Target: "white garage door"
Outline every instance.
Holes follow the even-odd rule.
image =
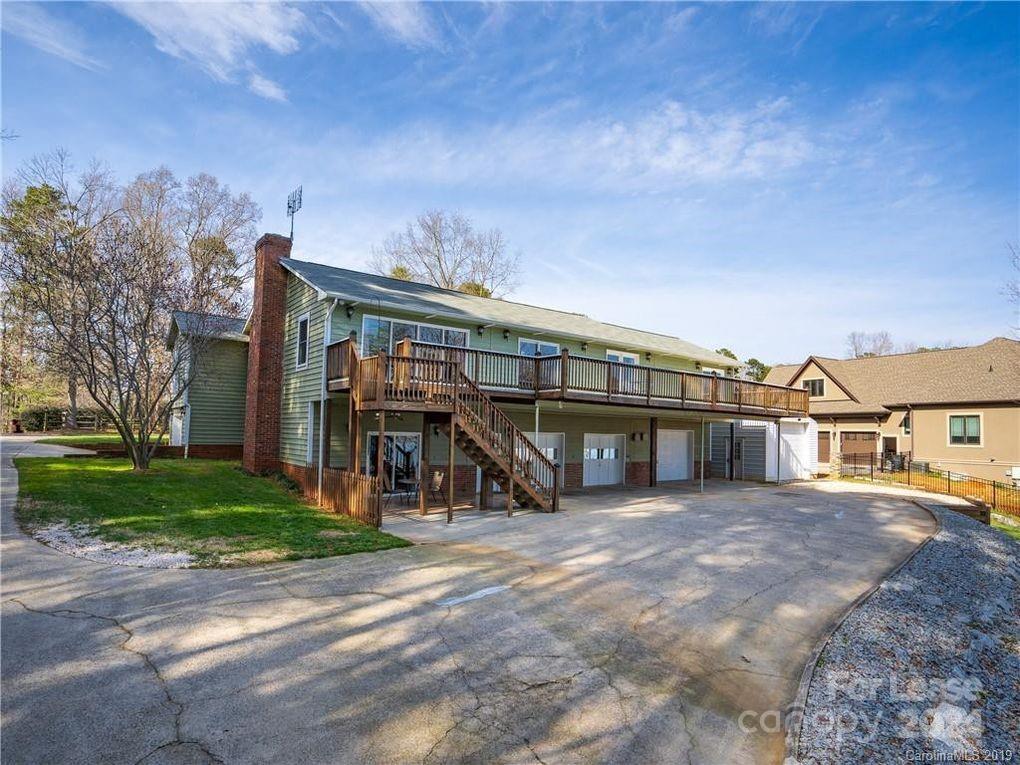
[[[625,436],[621,434],[586,434],[584,439],[583,482],[585,486],[609,485],[622,484],[624,480],[624,456]]]
[[[693,431],[685,430],[657,430],[657,460],[656,481],[689,480],[692,476],[692,460]]]

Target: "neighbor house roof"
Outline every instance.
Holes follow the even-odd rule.
[[[173,345],[178,334],[187,335],[192,335],[244,342],[248,342],[249,338],[245,331],[246,319],[230,317],[219,315],[178,311],[172,313],[171,325],[167,342],[168,348]]]
[[[727,368],[738,364],[734,360],[673,336],[648,332],[598,321],[582,314],[549,309],[510,301],[476,296],[423,284],[292,259],[282,259],[282,265],[324,295],[363,305],[422,314],[453,320],[491,324],[538,334],[546,333],[605,343],[623,350],[633,349],[689,358],[711,366]]]
[[[906,405],[1011,401],[1020,402],[1020,342],[999,336],[979,346],[843,360],[812,356],[802,365],[777,365],[766,378],[766,382],[788,386],[812,360],[858,400],[849,402],[811,401],[811,414],[850,414],[856,406],[861,410]]]

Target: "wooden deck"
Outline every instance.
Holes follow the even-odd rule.
[[[538,399],[766,417],[808,416],[808,391],[703,373],[633,365],[567,354],[533,357],[476,349],[467,349],[430,345],[404,340],[392,356],[384,354],[361,359],[358,374],[362,410],[453,411],[453,368],[460,368],[470,380],[493,399],[529,403]],[[349,338],[327,348],[327,382],[330,392],[350,391],[352,376]]]

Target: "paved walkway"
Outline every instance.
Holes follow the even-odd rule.
[[[2,756],[5,762],[303,762],[383,763],[442,762],[780,762],[783,734],[744,734],[736,724],[741,711],[781,708],[793,699],[802,667],[818,636],[852,600],[906,556],[932,529],[931,517],[896,494],[854,491],[854,487],[801,485],[782,488],[710,483],[707,492],[636,490],[565,499],[563,513],[461,518],[451,526],[412,515],[391,520],[389,530],[426,543],[388,552],[236,570],[148,570],[109,566],[66,557],[20,534],[12,524],[9,459],[4,442]]]

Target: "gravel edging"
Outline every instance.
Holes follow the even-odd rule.
[[[787,763],[929,762],[964,756],[1005,759],[1007,751],[1017,756],[1020,715],[1020,543],[946,507],[928,502],[915,502],[934,516],[939,528],[876,587],[862,595],[818,644],[803,674],[787,738]]]
[[[34,539],[62,553],[95,562],[116,565],[148,568],[171,569],[190,568],[195,562],[194,556],[187,552],[165,551],[136,547],[104,540],[94,535],[87,525],[59,522],[33,528],[28,531]]]

